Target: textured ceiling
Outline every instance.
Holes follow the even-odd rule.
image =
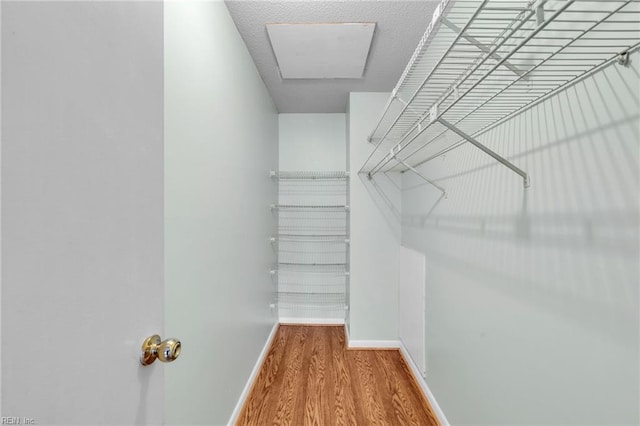
[[[393,89],[430,21],[438,1],[434,0],[408,1],[363,1],[359,0],[341,1],[310,0],[306,1],[261,1],[227,0],[226,5],[280,113],[328,113],[345,112],[349,92],[385,92]],[[309,23],[313,22],[373,22],[377,23],[363,79],[300,80],[282,80],[265,28],[266,23]]]

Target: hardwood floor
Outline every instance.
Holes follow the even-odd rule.
[[[281,325],[278,330],[256,380],[240,414],[237,425],[392,425],[439,425],[436,417],[398,350],[347,350],[343,326],[311,326]]]

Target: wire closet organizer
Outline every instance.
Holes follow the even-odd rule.
[[[344,321],[347,305],[347,289],[349,278],[348,246],[350,242],[349,238],[348,173],[343,171],[320,172],[302,171],[271,171],[271,177],[278,182],[278,203],[270,206],[278,220],[278,233],[271,236],[270,241],[277,255],[277,263],[270,272],[277,286],[276,299],[272,307],[277,307],[280,320],[287,322],[304,322],[315,320]]]
[[[543,100],[575,81],[615,61],[628,67],[630,54],[640,47],[640,0],[441,0],[425,33],[385,106],[383,114],[368,140],[376,146],[358,173],[364,173],[371,179],[377,172],[412,171],[444,193],[445,189],[425,177],[415,168],[466,143],[471,143],[522,178],[525,188],[530,186],[529,174],[476,139],[483,132],[505,121],[519,112]]]

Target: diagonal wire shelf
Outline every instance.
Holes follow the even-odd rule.
[[[371,176],[380,172],[408,170],[443,154],[581,78],[614,61],[624,66],[630,54],[640,48],[640,0],[549,0],[545,1],[503,0],[442,0],[442,13],[428,29],[386,105],[385,110],[370,138],[375,148],[359,172]]]

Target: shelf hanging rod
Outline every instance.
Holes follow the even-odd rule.
[[[527,188],[530,186],[530,182],[528,174],[503,157],[488,148],[475,139],[447,121],[441,118],[440,117],[437,121],[441,124],[460,136],[490,156],[522,177],[524,181],[524,187]]]

